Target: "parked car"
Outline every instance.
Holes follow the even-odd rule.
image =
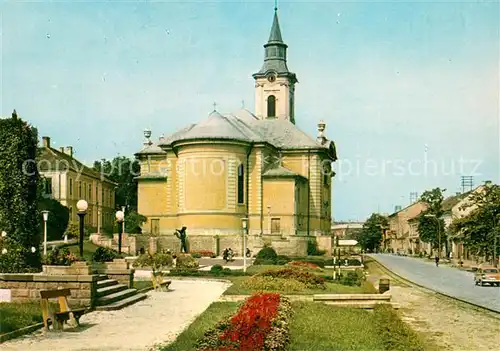
[[[495,285],[500,287],[500,273],[499,269],[492,266],[479,266],[475,273],[474,280],[476,285],[484,286],[485,284],[489,284],[493,286]]]

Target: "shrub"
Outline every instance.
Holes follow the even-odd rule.
[[[287,293],[292,292],[301,291],[306,289],[306,285],[304,283],[297,280],[267,276],[252,276],[243,282],[242,286],[247,289],[254,291],[278,291]]]
[[[76,223],[70,222],[67,227],[64,233],[64,234],[68,236],[68,238],[78,238],[79,236],[79,227]]]
[[[354,270],[356,271],[350,271],[346,274],[341,277],[340,282],[341,284],[351,286],[361,286],[362,284],[366,279],[363,270],[359,269]]]
[[[172,255],[157,252],[153,255],[149,254],[150,253],[140,255],[134,262],[134,267],[151,267],[154,274],[156,271],[160,271],[167,267],[172,265],[173,261]]]
[[[259,251],[256,256],[257,259],[260,259],[267,260],[275,262],[277,260],[278,256],[275,250],[271,247],[265,247]]]
[[[179,268],[196,268],[199,266],[198,261],[188,254],[179,254],[177,257],[176,267]]]
[[[325,264],[328,264],[328,262],[321,258],[317,258],[301,257],[294,257],[293,261],[299,261],[306,262],[317,265],[318,266],[321,268],[324,268]]]
[[[210,270],[212,272],[220,272],[224,269],[223,268],[221,265],[217,264],[213,266],[212,266]]]
[[[197,251],[193,251],[192,250],[191,255],[196,258],[207,257],[216,257],[215,253],[209,250],[199,250]]]
[[[117,252],[111,249],[104,247],[98,247],[94,253],[92,255],[92,261],[95,262],[108,262],[113,261],[113,259],[121,257]]]
[[[268,260],[256,258],[253,263],[253,265],[275,265],[277,262],[273,260]]]
[[[239,270],[235,270],[225,269],[218,271],[200,271],[196,269],[190,268],[173,268],[168,275],[171,276],[181,276],[204,277],[213,277],[236,276],[245,276],[248,274]]]
[[[326,287],[324,283],[325,281],[323,278],[317,275],[294,268],[285,268],[277,270],[270,270],[254,275],[257,276],[269,277],[278,278],[289,279],[298,281],[304,284],[306,288],[313,289],[325,289]]]
[[[325,254],[327,252],[324,250],[320,250],[318,249],[316,241],[310,240],[309,242],[308,240],[307,250],[307,254],[311,256],[321,256]]]
[[[78,261],[78,258],[74,254],[70,252],[68,248],[64,247],[60,249],[56,247],[48,253],[44,260],[43,264],[50,265],[55,265],[70,266],[74,262]]]
[[[194,258],[200,258],[202,257],[200,253],[194,252],[195,253],[191,253],[191,256]]]

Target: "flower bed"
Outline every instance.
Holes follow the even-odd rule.
[[[209,250],[198,250],[200,251],[195,251],[191,252],[192,257],[196,258],[207,257],[214,258],[216,257],[215,253]]]
[[[317,269],[321,268],[317,265],[316,264],[304,261],[292,261],[288,263],[288,265],[300,267],[313,269]]]
[[[268,293],[254,294],[246,300],[235,315],[228,319],[224,320],[211,329],[206,332],[202,338],[198,340],[196,347],[198,351],[258,351],[263,350],[276,351],[285,350],[290,342],[288,324],[292,314],[291,302],[278,294]]]
[[[254,276],[269,277],[287,279],[295,280],[304,284],[307,288],[312,289],[325,289],[325,279],[315,274],[296,269],[290,267],[277,270],[270,270],[260,273],[259,273]]]

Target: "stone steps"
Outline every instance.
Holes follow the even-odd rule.
[[[118,310],[120,309],[147,298],[147,295],[140,293],[139,294],[137,289],[130,288],[125,284],[120,284],[116,279],[111,279],[106,275],[103,274],[98,276],[96,296],[97,296],[95,309],[99,311],[105,311]]]
[[[115,284],[100,288],[97,289],[97,297],[101,297],[109,295],[128,289],[127,285],[123,284],[117,284],[115,281]]]
[[[124,299],[105,305],[96,307],[97,312],[98,311],[111,311],[118,310],[131,305],[135,303],[143,300],[147,298],[147,294],[137,293],[135,294],[130,296]]]

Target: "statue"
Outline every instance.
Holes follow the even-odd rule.
[[[184,225],[182,228],[178,230],[176,228],[176,232],[173,234],[179,238],[181,242],[181,254],[182,252],[186,253],[188,252],[186,238],[186,229],[187,229]]]

